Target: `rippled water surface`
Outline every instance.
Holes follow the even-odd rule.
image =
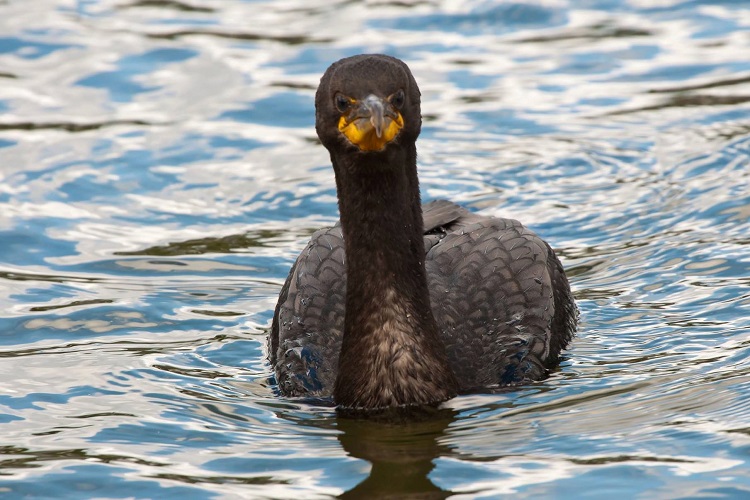
[[[508,496],[571,498],[748,498],[750,489],[750,5],[742,1],[617,0],[500,2],[456,0],[346,2],[205,0],[0,0],[0,358],[0,493],[11,497],[130,498],[377,498],[382,495],[477,498]],[[424,124],[419,146],[423,199],[448,197],[482,213],[516,217],[549,240],[563,258],[581,310],[581,329],[557,372],[548,379],[503,394],[459,397],[447,403],[444,415],[429,422],[389,425],[339,419],[333,410],[276,396],[264,345],[277,295],[293,260],[314,230],[338,219],[333,174],[313,129],[313,96],[319,77],[333,60],[360,52],[385,52],[407,60],[422,88]]]

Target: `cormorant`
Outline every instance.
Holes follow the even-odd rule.
[[[485,390],[544,378],[574,334],[578,313],[562,265],[548,244],[516,220],[476,215],[444,199],[421,205],[416,163],[416,141],[421,129],[420,91],[407,65],[398,59],[384,55],[360,55],[336,61],[324,73],[315,97],[317,135],[330,154],[336,182],[341,224],[317,231],[294,264],[279,295],[269,339],[269,355],[283,396],[331,397],[343,409],[372,410],[415,405],[434,405],[462,393]]]

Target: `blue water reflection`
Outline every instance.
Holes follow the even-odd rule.
[[[480,6],[467,12],[443,12],[419,16],[405,16],[400,18],[375,20],[370,22],[373,27],[380,28],[392,28],[407,31],[426,31],[455,32],[463,36],[488,35],[486,34],[500,35],[512,31],[526,29],[555,27],[563,25],[567,19],[567,12],[562,9],[555,9],[529,4],[508,2],[497,6],[487,2],[488,7]]]
[[[311,95],[302,95],[290,92],[276,92],[273,96],[253,102],[249,107],[244,109],[227,111],[221,114],[217,119],[227,119],[240,122],[255,123],[271,126],[278,125],[281,117],[285,126],[290,127],[314,127],[314,116],[310,114],[310,110],[315,106]]]

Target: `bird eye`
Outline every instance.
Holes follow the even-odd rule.
[[[400,109],[404,105],[405,97],[403,90],[399,90],[393,94],[389,97],[389,101],[395,108]]]
[[[335,105],[339,112],[343,113],[349,110],[351,106],[351,100],[345,96],[341,94],[337,94],[334,98]]]

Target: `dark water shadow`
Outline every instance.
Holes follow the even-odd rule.
[[[716,106],[729,106],[742,104],[750,101],[750,95],[686,95],[680,94],[671,97],[660,103],[646,106],[617,110],[604,115],[609,116],[623,115],[647,111],[654,111],[668,108],[683,107]]]
[[[223,237],[210,237],[194,239],[183,241],[171,242],[165,245],[152,246],[141,250],[113,252],[115,255],[138,256],[165,256],[198,255],[209,253],[232,253],[236,250],[254,247],[269,247],[267,240],[283,235],[283,231],[262,230],[238,235],[231,235]]]
[[[662,88],[649,90],[648,93],[673,93],[724,87],[750,83],[750,76],[743,76],[741,77],[720,79],[698,84],[686,85]]]
[[[65,122],[16,122],[0,123],[0,131],[19,130],[24,131],[47,130],[61,130],[69,132],[84,132],[118,126],[134,126],[139,127],[143,126],[164,125],[168,125],[167,123],[161,124],[157,124],[142,120],[112,120],[106,121],[85,123]]]
[[[168,256],[201,255],[211,253],[229,254],[234,253],[244,253],[251,248],[270,248],[276,246],[280,238],[285,240],[299,236],[286,229],[262,229],[248,231],[244,233],[218,237],[208,237],[179,241],[175,241],[162,245],[157,245],[138,250],[113,252],[114,255],[129,256]],[[312,235],[314,230],[298,232],[300,237]]]
[[[147,33],[146,37],[154,39],[175,40],[191,36],[202,36],[241,41],[247,41],[251,42],[266,41],[275,42],[292,46],[303,45],[315,43],[331,43],[335,39],[302,35],[286,35],[278,36],[249,32],[214,31],[206,29],[187,29],[169,32],[157,33]]]
[[[435,484],[430,476],[438,458],[454,456],[458,454],[448,442],[449,429],[457,420],[459,411],[447,408],[432,409],[416,414],[389,416],[378,415],[374,418],[345,416],[337,410],[331,398],[283,399],[272,393],[273,387],[260,388],[264,383],[256,385],[256,401],[262,398],[262,402],[254,409],[246,405],[242,395],[239,401],[229,401],[223,396],[209,402],[205,392],[191,394],[181,390],[186,396],[202,399],[195,413],[210,417],[223,425],[228,424],[246,426],[247,432],[256,433],[260,430],[273,434],[279,432],[277,423],[266,425],[252,414],[259,409],[271,412],[282,421],[305,428],[303,437],[311,447],[316,435],[335,435],[347,456],[370,462],[371,468],[366,478],[336,497],[342,499],[413,499],[442,500],[455,494]],[[310,428],[316,429],[311,435]]]
[[[155,8],[169,9],[182,12],[207,13],[211,13],[216,12],[216,9],[204,6],[194,5],[187,3],[174,0],[139,0],[132,3],[118,6],[117,9],[123,9],[144,7]]]
[[[414,419],[404,419],[386,422],[338,417],[335,422],[336,428],[343,432],[337,437],[348,455],[370,462],[372,466],[369,476],[353,488],[339,495],[339,499],[379,499],[388,498],[411,499],[444,499],[450,496],[452,492],[444,490],[433,483],[429,476],[435,466],[435,460],[439,457],[449,455],[453,452],[450,447],[443,443],[448,427],[455,421],[456,411],[445,409],[439,410],[425,418]]]
[[[517,43],[556,43],[561,41],[576,40],[595,40],[613,38],[621,38],[646,37],[653,36],[653,32],[637,27],[624,27],[615,25],[611,23],[601,23],[575,29],[570,29],[563,32],[550,35],[537,36],[527,37],[517,40]]]

